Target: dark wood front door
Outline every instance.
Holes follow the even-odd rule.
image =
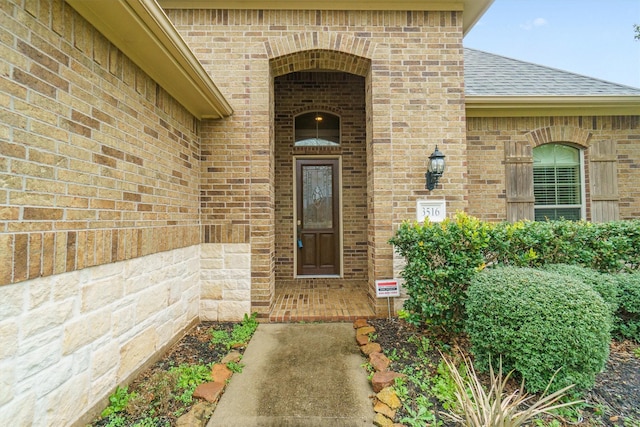
[[[340,275],[340,236],[339,163],[339,159],[296,159],[296,183],[297,225],[296,229],[297,275]]]

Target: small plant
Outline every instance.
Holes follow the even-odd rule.
[[[572,424],[576,424],[580,423],[583,419],[582,410],[588,405],[583,401],[579,400],[579,396],[572,394],[568,394],[563,397],[558,401],[561,403],[568,402],[574,400],[578,403],[572,405],[555,409],[553,409],[550,413],[568,423]]]
[[[534,424],[538,427],[561,427],[561,423],[557,419],[553,419],[550,421],[546,421],[540,418],[538,418],[534,420]]]
[[[226,364],[226,367],[234,373],[242,373],[243,368],[245,365],[238,362],[231,361]]]
[[[212,337],[210,341],[211,345],[221,345],[225,346],[227,350],[235,346],[247,344],[250,339],[257,328],[258,324],[257,319],[257,313],[253,313],[250,317],[246,313],[242,322],[234,326],[230,334],[229,332],[222,330],[212,330],[211,333]]]
[[[408,397],[409,393],[408,389],[406,385],[406,380],[402,377],[397,377],[394,381],[393,389],[397,396],[401,401],[405,401]]]
[[[441,360],[437,367],[437,373],[434,379],[433,386],[431,390],[433,394],[441,403],[444,409],[451,411],[458,412],[460,408],[459,408],[456,396],[456,383],[450,370],[445,360]],[[466,372],[461,373],[463,380],[466,380]]]
[[[396,347],[391,349],[383,349],[383,352],[388,359],[392,362],[400,360],[399,359],[399,358]]]
[[[409,382],[415,386],[419,390],[424,393],[429,391],[431,383],[431,381],[428,370],[415,367],[410,365],[402,369],[401,373],[406,375],[406,382]]]
[[[176,396],[177,400],[187,404],[191,403],[193,393],[198,385],[207,381],[211,381],[211,367],[204,365],[197,365],[181,364],[180,366],[171,368],[169,372],[178,374],[178,377],[176,387],[183,392],[181,394]]]
[[[425,359],[431,349],[431,343],[428,337],[425,336],[419,337],[416,335],[412,335],[408,338],[408,342],[414,344],[417,348],[417,354],[419,358]]]
[[[157,427],[160,420],[156,417],[145,417],[135,422],[132,427]]]
[[[126,424],[126,418],[120,415],[112,414],[111,416],[110,414],[107,424],[105,424],[105,427],[124,427]]]
[[[465,369],[462,374],[454,363],[442,356],[455,382],[456,390],[455,395],[462,410],[463,415],[449,412],[445,415],[455,422],[472,427],[516,427],[530,422],[536,417],[542,414],[549,414],[555,409],[569,407],[581,403],[581,401],[574,401],[558,403],[574,385],[567,386],[547,396],[548,386],[536,402],[525,408],[536,396],[525,393],[523,381],[520,388],[507,395],[506,386],[513,371],[503,376],[501,363],[497,374],[490,365],[490,383],[488,392],[483,386],[470,360],[464,358]]]
[[[123,411],[127,406],[129,400],[135,397],[135,393],[128,393],[128,386],[122,387],[118,386],[113,394],[109,395],[109,399],[110,405],[102,411],[101,416],[105,418],[113,414]]]
[[[370,362],[366,361],[367,362],[363,362],[360,366],[366,370],[367,372],[368,373],[372,373],[376,371],[374,369]]]
[[[416,409],[413,409],[409,404],[404,404],[403,406],[408,415],[399,420],[404,424],[413,427],[422,427],[427,425],[434,426],[442,425],[442,421],[437,421],[435,413],[433,409],[433,405],[427,397],[421,395],[416,397]]]
[[[230,339],[229,333],[227,331],[223,330],[212,330],[211,333],[212,337],[210,341],[212,345],[224,344],[226,346]]]
[[[257,313],[253,313],[250,317],[246,313],[243,320],[239,325],[235,325],[232,331],[231,335],[231,339],[230,344],[232,348],[235,345],[248,343],[248,342],[257,328],[258,324],[257,319]]]

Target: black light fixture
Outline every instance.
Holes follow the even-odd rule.
[[[443,174],[445,167],[445,155],[439,151],[437,145],[436,146],[435,151],[429,156],[429,160],[428,167],[427,171],[425,175],[426,179],[426,188],[430,191],[432,191],[438,183],[439,179]]]

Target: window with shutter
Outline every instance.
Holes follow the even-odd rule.
[[[533,149],[533,180],[535,201],[534,206],[534,217],[536,221],[563,219],[574,220],[579,220],[585,217],[584,210],[583,155],[579,149],[563,144],[544,144]]]

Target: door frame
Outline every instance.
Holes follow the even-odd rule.
[[[342,166],[342,155],[294,155],[292,158],[292,168],[293,172],[292,176],[293,186],[293,220],[291,225],[293,232],[293,239],[291,243],[293,250],[293,278],[342,278],[344,270],[343,225],[343,199]],[[297,238],[298,240],[297,229],[298,214],[297,163],[298,160],[338,160],[338,169],[337,173],[338,185],[338,230],[337,234],[339,253],[339,273],[330,275],[299,275],[297,267],[298,263]]]

